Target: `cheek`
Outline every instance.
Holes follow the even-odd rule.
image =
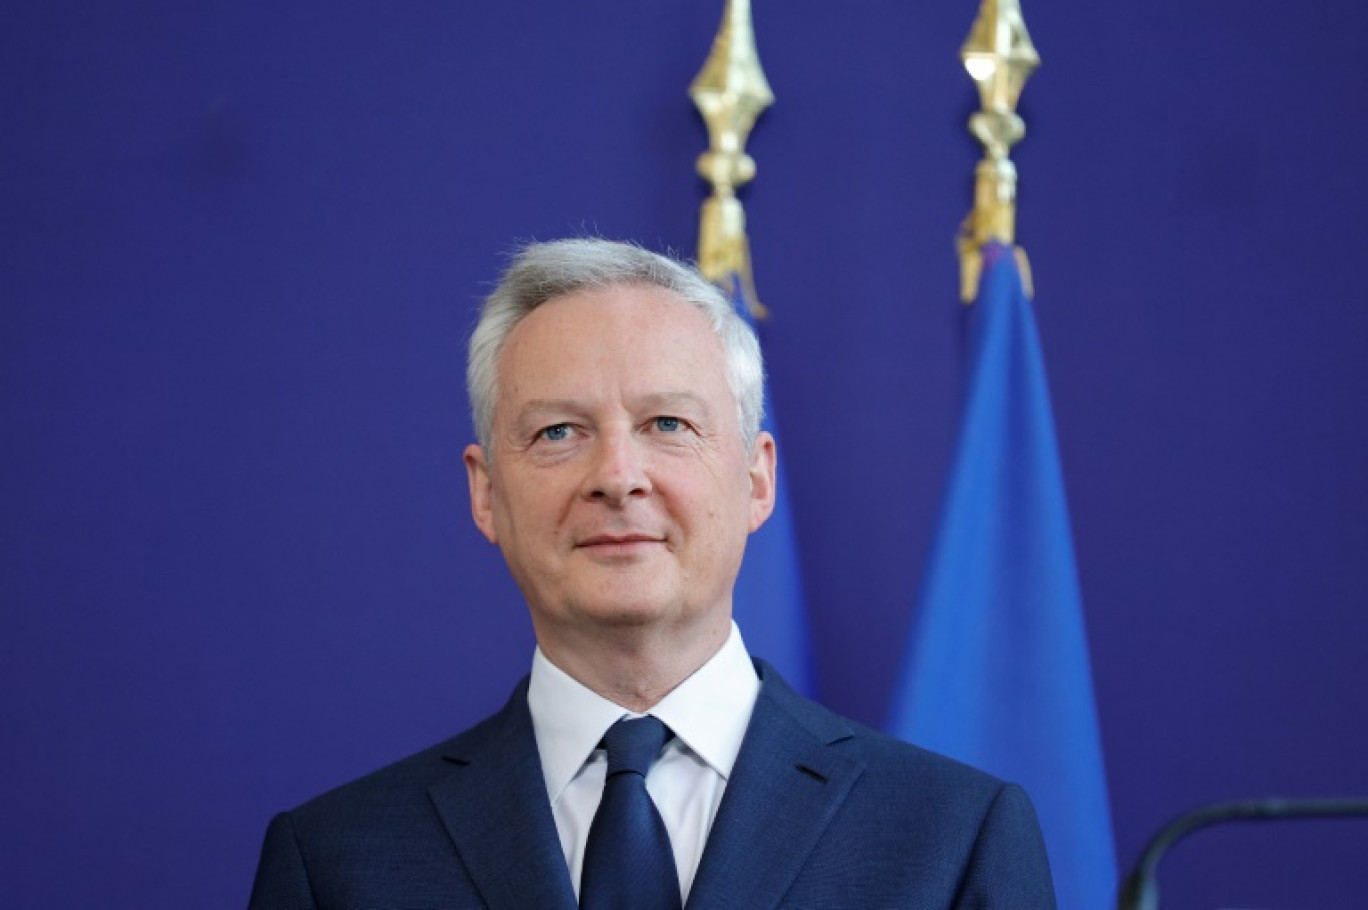
[[[512,486],[502,490],[497,502],[495,513],[496,527],[503,538],[510,542],[534,533],[538,523],[534,510],[537,499],[515,491],[519,488]]]
[[[572,478],[568,477],[538,475],[530,477],[516,477],[504,488],[497,515],[497,528],[507,539],[515,539],[527,553],[527,558],[536,560],[549,556],[558,549],[556,542],[573,522],[575,505],[578,500]]]

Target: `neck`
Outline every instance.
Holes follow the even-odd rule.
[[[586,634],[575,634],[576,630],[558,630],[556,635],[546,634],[542,628],[536,629],[539,647],[551,663],[594,692],[633,712],[646,713],[720,650],[730,632],[729,616],[720,621],[692,631],[687,635],[646,626],[627,626],[591,630]]]

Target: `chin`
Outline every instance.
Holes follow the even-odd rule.
[[[603,602],[584,605],[575,612],[603,626],[627,628],[632,627],[647,627],[658,623],[674,613],[661,606],[646,604],[639,600],[628,602]]]
[[[580,615],[601,619],[606,622],[641,623],[651,622],[677,612],[684,604],[682,593],[666,567],[637,567],[635,571],[598,573],[577,580],[577,584],[567,590],[566,602]]]

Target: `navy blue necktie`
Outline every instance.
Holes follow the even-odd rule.
[[[580,907],[584,910],[676,910],[681,907],[680,885],[667,832],[645,785],[645,777],[670,734],[662,721],[650,716],[619,721],[608,730],[603,739],[608,764],[603,794],[589,831],[581,874]]]

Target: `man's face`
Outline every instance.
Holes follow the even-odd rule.
[[[479,446],[465,450],[475,523],[501,550],[530,607],[542,646],[612,626],[650,625],[663,630],[724,624],[730,617],[731,591],[749,533],[760,526],[773,508],[774,441],[763,432],[748,454],[739,430],[735,399],[726,382],[723,348],[701,312],[661,288],[625,286],[558,297],[533,310],[508,336],[497,363],[499,382],[488,461]]]

